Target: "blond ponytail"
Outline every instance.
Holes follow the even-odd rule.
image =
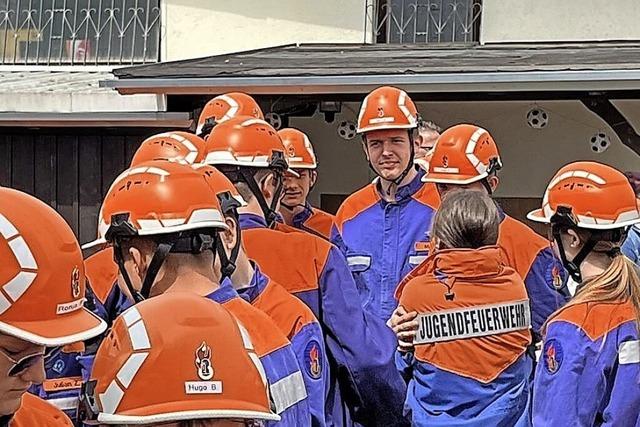
[[[640,331],[640,273],[637,266],[625,256],[618,252],[611,263],[605,271],[599,275],[588,279],[582,284],[574,297],[565,307],[569,307],[575,305],[588,302],[599,302],[630,301],[634,308],[636,316],[636,325]],[[607,248],[601,248],[609,244],[609,251],[618,249],[610,243],[612,242],[599,242],[596,247],[598,252],[606,252]]]

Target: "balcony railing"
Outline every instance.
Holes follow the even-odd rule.
[[[160,13],[159,0],[0,0],[0,64],[21,65],[111,65],[155,62],[159,61],[160,33]]]
[[[482,5],[482,0],[378,0],[371,3],[368,19],[373,28],[373,41],[377,43],[417,44],[458,43],[469,44],[478,42]]]

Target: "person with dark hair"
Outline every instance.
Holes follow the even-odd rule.
[[[267,275],[305,303],[315,314],[323,330],[329,364],[329,388],[325,415],[328,425],[403,426],[402,409],[406,386],[396,369],[393,358],[396,341],[394,334],[382,321],[361,307],[357,287],[346,260],[340,250],[322,237],[295,229],[289,233],[276,228],[277,212],[283,189],[282,178],[285,173],[298,174],[290,167],[280,135],[268,123],[251,117],[239,116],[216,125],[208,137],[205,163],[215,166],[231,181],[247,205],[238,207],[239,228],[246,253]]]
[[[640,322],[640,279],[636,266],[621,253],[620,248],[629,226],[640,223],[640,210],[633,190],[623,174],[610,166],[594,162],[575,162],[560,169],[550,182],[543,199],[543,207],[528,214],[528,219],[549,224],[549,237],[554,245],[554,249],[578,286],[576,294],[570,302],[551,316],[543,329],[544,339],[541,360],[536,369],[533,402],[533,421],[535,425],[636,426],[640,424],[640,336],[638,330]]]
[[[334,219],[334,216],[315,207],[311,206],[307,199],[318,178],[318,163],[314,149],[308,136],[300,130],[292,128],[286,128],[277,131],[287,151],[289,167],[294,170],[297,174],[285,173],[283,177],[283,194],[280,205],[279,213],[286,224],[296,229],[315,234],[326,239],[330,239],[330,234]]]
[[[432,153],[427,172],[423,180],[435,184],[441,197],[453,192],[461,191],[468,194],[473,191],[482,192],[490,196],[497,190],[500,180],[497,173],[503,166],[496,142],[488,131],[478,126],[470,124],[460,124],[447,129],[440,137]],[[497,244],[503,251],[507,264],[516,270],[525,283],[531,304],[532,320],[534,337],[539,338],[540,328],[552,313],[566,303],[569,297],[569,292],[566,285],[566,274],[561,264],[555,257],[547,241],[523,223],[511,217],[498,207],[500,222],[498,240]]]
[[[427,257],[431,221],[439,203],[439,198],[434,185],[421,182],[424,172],[414,162],[420,155],[420,145],[423,141],[419,131],[422,121],[415,104],[404,90],[389,85],[372,90],[362,102],[359,115],[357,132],[362,136],[362,147],[370,169],[377,175],[373,182],[358,190],[345,199],[336,214],[330,240],[343,251],[356,281],[363,307],[386,323],[398,305],[394,295],[396,287],[406,275]]]
[[[241,297],[229,281],[223,280],[231,270],[229,255],[239,236],[226,222],[218,199],[203,174],[187,164],[162,160],[141,163],[123,172],[111,185],[100,210],[98,233],[98,239],[85,245],[86,248],[111,245],[120,274],[119,284],[130,299],[136,304],[161,294],[187,292],[218,302],[231,312],[247,329],[254,343],[256,356],[262,361],[276,413],[280,416],[279,426],[312,425],[305,385],[298,361],[289,341],[271,318]]]
[[[500,222],[499,211],[489,196],[481,192],[455,192],[445,196],[435,217],[432,232],[436,251],[408,276],[399,296],[400,306],[415,317],[410,333],[414,344],[412,352],[400,346],[397,355],[410,377],[406,406],[413,425],[423,426],[478,425],[528,426],[529,379],[532,361],[525,353],[531,342],[531,315],[524,282],[514,269],[504,264],[497,242]],[[401,332],[398,339],[407,339],[407,332]]]

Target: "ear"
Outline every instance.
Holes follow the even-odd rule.
[[[497,189],[500,181],[498,176],[494,175],[492,175],[488,177],[487,180],[491,189],[494,194]]]
[[[568,229],[566,232],[568,243],[571,248],[575,248],[576,249],[580,247],[582,243],[581,240],[580,236],[572,229]]]
[[[421,134],[416,131],[413,135],[415,136],[411,139],[413,140],[413,144],[414,152],[418,150],[420,148],[423,141],[423,138]]]
[[[237,223],[233,218],[229,217],[225,217],[225,222],[229,229],[225,230],[220,233],[223,245],[229,253],[236,245],[237,239]]]
[[[137,275],[139,276],[140,280],[144,280],[146,274],[147,266],[146,257],[138,248],[134,247],[130,247],[128,252],[131,259],[133,263],[134,269]]]
[[[318,175],[316,170],[310,170],[310,188],[313,188],[317,180],[317,177]]]
[[[275,178],[273,173],[270,173],[264,177],[260,184],[260,188],[263,195],[265,199],[270,200],[274,196],[275,188]]]
[[[367,161],[371,162],[370,161],[366,138],[363,134],[362,139],[362,147],[366,157]]]

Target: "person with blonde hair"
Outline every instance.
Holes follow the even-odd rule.
[[[560,169],[551,181],[544,195],[542,208],[529,213],[528,219],[549,224],[549,236],[554,245],[554,249],[578,287],[575,295],[569,303],[552,315],[543,328],[544,343],[535,376],[533,403],[533,425],[599,425],[636,426],[640,421],[640,343],[638,329],[640,318],[640,279],[635,265],[621,253],[620,247],[626,236],[629,226],[640,222],[640,213],[634,191],[624,175],[614,168],[596,162],[574,162]]]

